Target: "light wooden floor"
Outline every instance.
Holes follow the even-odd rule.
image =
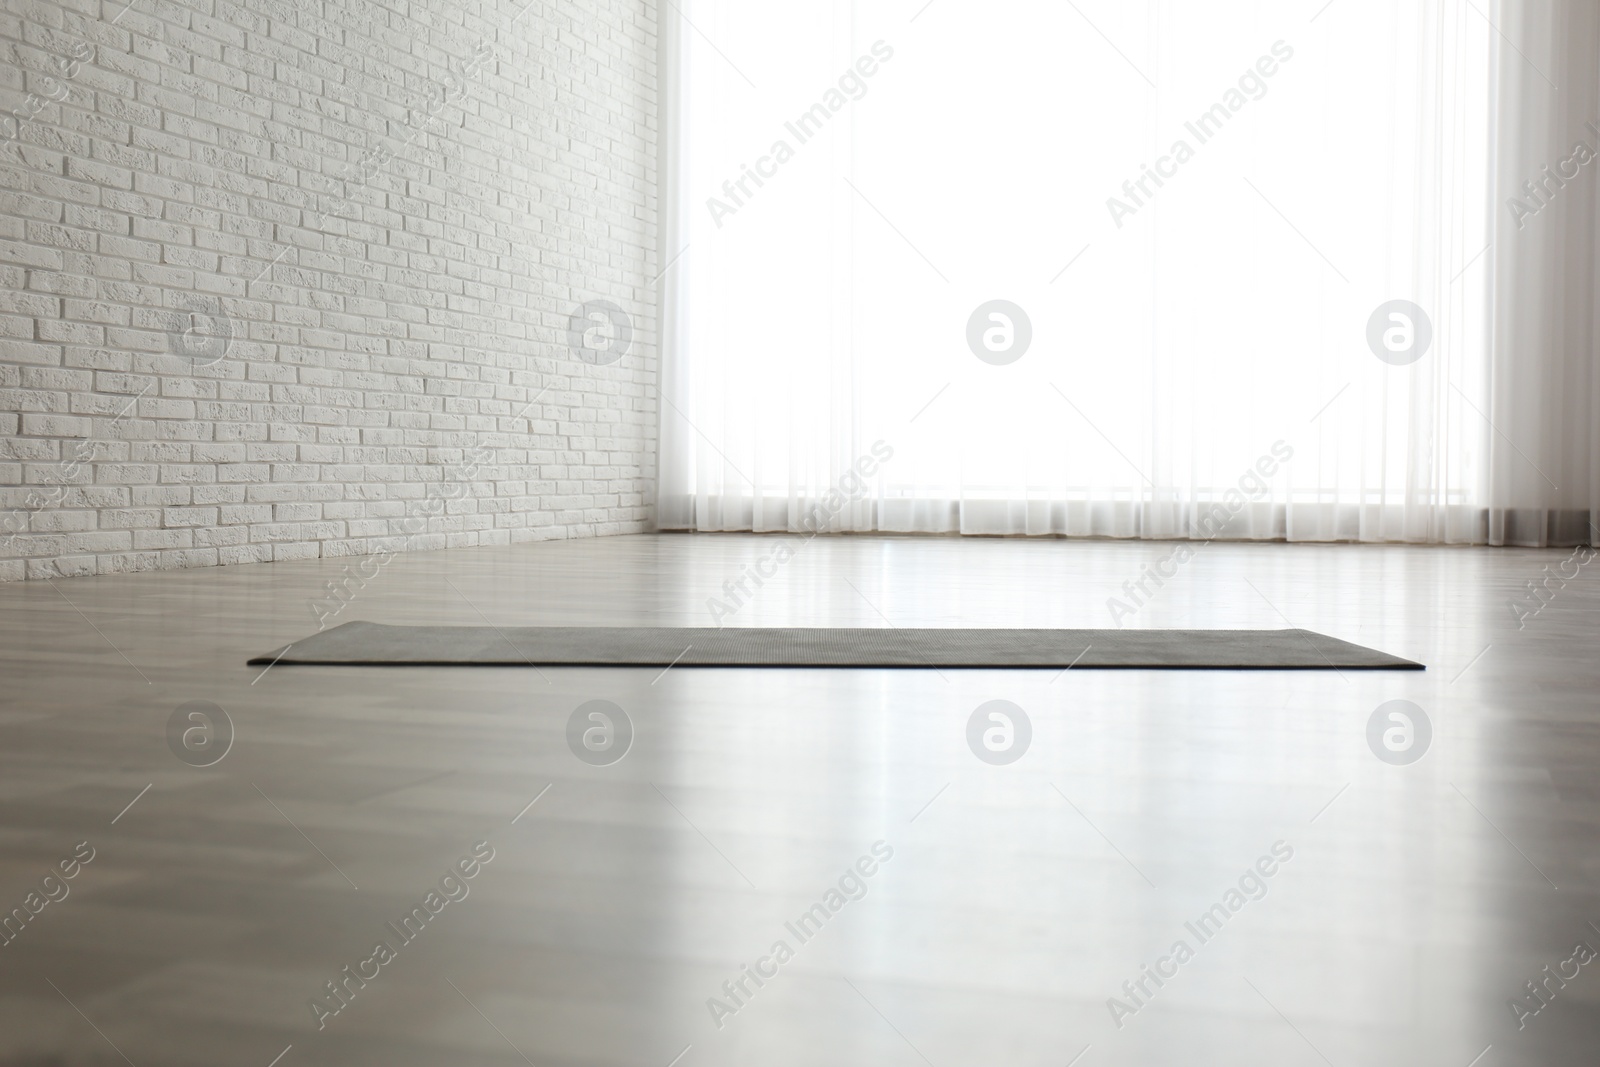
[[[1128,626],[1307,627],[1426,662],[1426,673],[802,671],[245,668],[245,659],[313,632],[312,600],[343,565],[330,560],[1,586],[0,909],[14,908],[82,840],[96,855],[0,954],[0,1065],[268,1066],[515,1067],[801,1064],[1052,1065],[1224,1064],[1591,1067],[1600,1060],[1600,962],[1582,967],[1520,1031],[1510,1001],[1600,933],[1600,561],[1589,566],[1520,631],[1508,604],[1567,551],[1208,545]],[[862,538],[812,542],[729,621],[731,625],[1110,626],[1105,602],[1171,546],[1104,542]],[[706,600],[776,546],[771,538],[661,536],[413,554],[391,561],[335,621],[708,625]],[[496,857],[320,1031],[308,1000],[373,946],[480,839]],[[168,718],[187,701],[214,701],[236,725],[232,750],[211,768],[189,767],[168,748]],[[621,762],[591,767],[567,748],[568,716],[593,698],[623,707],[637,734]],[[1015,702],[1032,720],[1032,747],[1010,766],[986,765],[967,748],[968,716],[995,698]],[[1390,766],[1368,749],[1368,718],[1396,698],[1422,707],[1434,734],[1420,762]],[[894,853],[805,944],[786,929],[881,840]],[[1279,841],[1294,852],[1205,944],[1187,929]],[[796,953],[718,1029],[706,1004],[782,938]],[[1106,1003],[1182,938],[1195,952],[1118,1027]]]

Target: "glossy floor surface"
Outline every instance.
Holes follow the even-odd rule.
[[[679,534],[402,555],[380,565],[330,560],[0,586],[4,684],[0,689],[0,907],[10,915],[0,950],[0,1066],[505,1067],[842,1064],[1011,1065],[1283,1064],[1592,1067],[1600,1056],[1600,686],[1600,561],[1578,569],[1570,551],[1210,544],[1157,587],[1127,590],[1170,545],[1092,542],[872,538],[818,539],[778,564],[774,538]],[[1229,672],[245,667],[245,659],[313,632],[326,622],[616,625],[1305,627],[1427,663],[1427,672]]]

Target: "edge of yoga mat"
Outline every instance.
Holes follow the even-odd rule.
[[[1292,670],[1425,670],[1423,664],[1309,630],[1168,630],[872,628],[741,628],[408,626],[356,621],[337,626],[248,661],[250,666],[722,667],[837,669],[1064,669]]]

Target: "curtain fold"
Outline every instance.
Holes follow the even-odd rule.
[[[798,10],[724,0],[677,0],[661,18],[662,348],[658,522],[663,529],[1556,544],[1590,540],[1600,508],[1600,376],[1596,370],[1596,164],[1576,148],[1600,146],[1600,19],[1581,0],[1507,0],[1481,7],[1449,0],[1342,0],[1337,4],[1085,0],[1075,6],[1017,1],[985,7],[823,0]]]
[[[1502,48],[1499,67],[1496,178],[1498,196],[1490,285],[1495,309],[1490,417],[1497,427],[1487,464],[1490,474],[1490,541],[1526,545],[1595,543],[1600,517],[1600,336],[1597,332],[1597,171],[1600,167],[1600,6],[1581,0],[1515,0],[1498,11],[1502,31],[1518,46]]]

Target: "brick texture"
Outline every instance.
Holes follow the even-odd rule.
[[[470,3],[345,0],[133,0],[4,0],[0,31],[0,580],[504,543],[640,531],[651,527],[656,413],[655,0]],[[622,311],[633,339],[619,360],[603,348],[614,328],[595,316],[581,357],[570,344],[575,310],[596,300]]]

